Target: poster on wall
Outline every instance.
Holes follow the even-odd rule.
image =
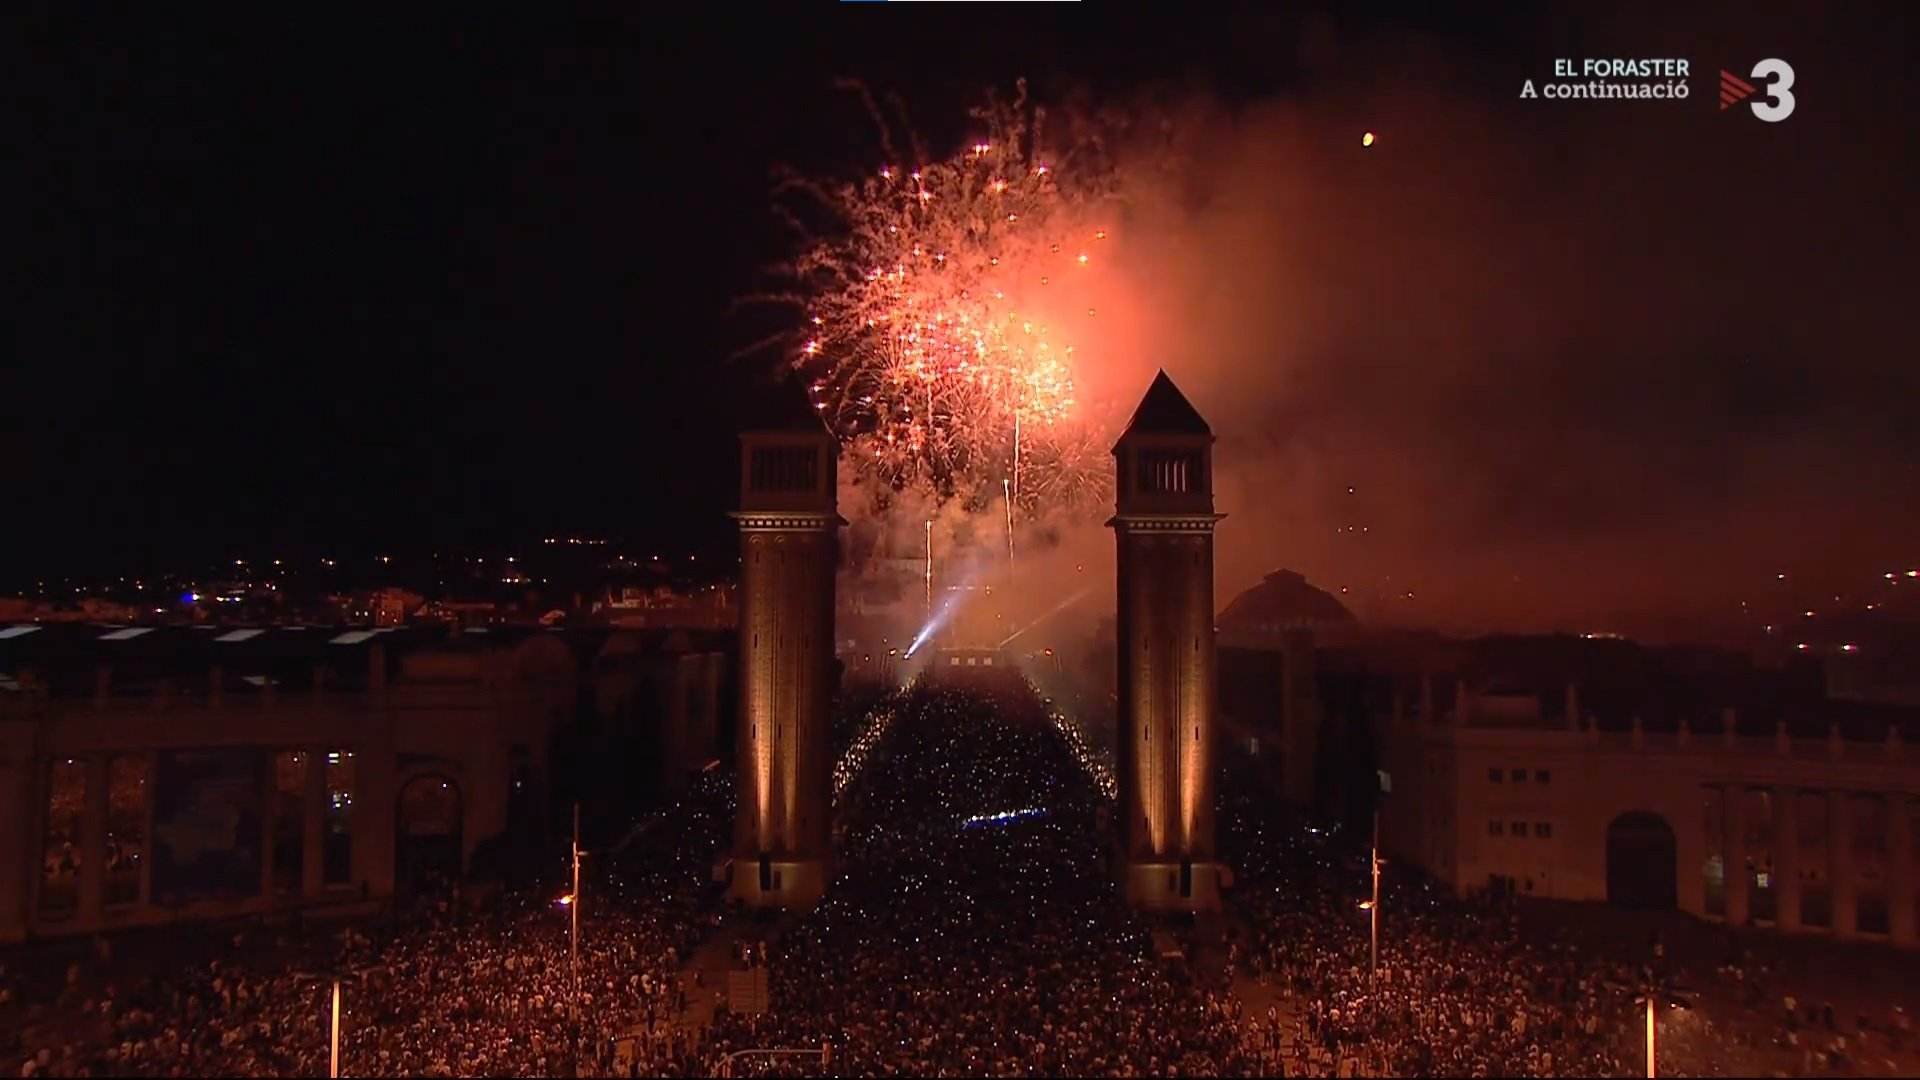
[[[265,755],[254,749],[222,749],[218,750],[165,752],[158,756],[158,780],[154,795],[154,838],[153,895],[163,905],[257,895],[261,888],[261,795]]]

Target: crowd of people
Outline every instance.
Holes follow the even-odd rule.
[[[1196,981],[1185,968],[1153,959],[1148,925],[1126,907],[1105,864],[1097,822],[1106,797],[1045,706],[1015,673],[971,674],[966,684],[919,685],[897,704],[874,767],[859,775],[843,795],[844,871],[821,906],[786,929],[770,948],[773,1010],[763,1016],[722,1016],[709,1032],[709,1060],[748,1047],[832,1047],[830,1069],[835,1075],[1206,1075],[1250,1072],[1224,983]],[[817,1057],[738,1060],[733,1073],[813,1074],[822,1068]]]
[[[580,940],[577,996],[561,873],[477,910],[448,896],[412,918],[322,933],[251,928],[201,951],[219,953],[196,963],[134,977],[76,962],[53,1000],[22,1004],[7,1036],[23,1076],[326,1076],[332,987],[338,979],[342,997],[342,1075],[609,1075],[617,1037],[637,1026],[667,1031],[679,1005],[678,961],[708,932],[718,907],[710,857],[731,821],[730,786],[718,773],[704,775],[690,795],[624,848],[610,851],[581,890],[588,914]],[[677,1072],[672,1041],[644,1041],[648,1071]]]
[[[1898,1076],[1909,1023],[1897,1004],[1885,1019],[1837,1023],[1831,1008],[1795,1001],[1749,941],[1729,937],[1702,951],[1724,958],[1712,965],[1678,963],[1658,931],[1637,939],[1585,933],[1522,918],[1521,908],[1490,897],[1460,899],[1422,876],[1386,865],[1377,970],[1371,952],[1367,909],[1370,849],[1365,838],[1306,823],[1266,796],[1246,760],[1233,760],[1222,783],[1221,832],[1240,880],[1231,901],[1245,934],[1232,950],[1244,976],[1275,989],[1284,1005],[1254,1019],[1253,1038],[1270,1067],[1324,1075],[1349,1060],[1371,1075],[1639,1076],[1645,1068],[1646,1000],[1654,999],[1663,1075],[1852,1074],[1871,1061],[1875,1073]]]
[[[1551,944],[1537,947],[1520,938],[1507,914],[1484,903],[1458,901],[1416,881],[1395,881],[1388,894],[1392,930],[1381,942],[1377,972],[1371,965],[1367,912],[1359,907],[1369,881],[1364,850],[1356,854],[1339,836],[1283,820],[1268,803],[1249,797],[1249,785],[1229,783],[1222,816],[1239,880],[1233,900],[1249,933],[1233,950],[1247,974],[1278,986],[1293,1008],[1267,1022],[1284,1030],[1266,1033],[1265,1044],[1295,1068],[1310,1069],[1351,1057],[1378,1075],[1622,1075],[1640,1063],[1622,1060],[1619,1033],[1635,1014],[1635,995],[1661,974],[1647,965],[1597,964]]]
[[[1531,925],[1502,903],[1462,900],[1389,866],[1377,970],[1370,961],[1364,910],[1368,852],[1361,838],[1292,815],[1245,756],[1225,754],[1218,816],[1222,853],[1236,873],[1217,959],[1170,959],[1152,924],[1123,903],[1110,863],[1111,765],[1014,671],[998,670],[845,700],[835,725],[837,876],[816,910],[768,921],[728,907],[711,870],[731,831],[731,775],[722,768],[703,774],[685,799],[589,859],[576,989],[563,857],[545,880],[475,905],[454,892],[416,913],[324,932],[252,926],[188,948],[196,961],[137,974],[114,963],[110,945],[40,984],[0,966],[0,1048],[25,1076],[325,1075],[331,987],[342,987],[342,1075],[712,1075],[725,1060],[731,1075],[1330,1075],[1349,1063],[1368,1075],[1639,1075],[1644,994],[1684,1002],[1686,979],[1658,939],[1605,947]],[[1663,1013],[1675,1037],[1662,1074],[1738,1073],[1759,1030],[1803,1072],[1892,1071],[1911,1034],[1904,1012],[1878,1024],[1784,994],[1766,964],[1733,954],[1711,979],[1751,1024],[1720,1024],[1727,1012]],[[728,1012],[721,989],[686,976],[699,945],[731,923],[750,924],[743,963],[766,969],[769,1009]],[[688,1023],[690,993],[722,1002],[710,1022]],[[781,1057],[729,1055],[766,1046],[815,1051]],[[1276,1004],[1242,1010],[1250,983]]]

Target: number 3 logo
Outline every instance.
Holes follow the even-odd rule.
[[[1794,70],[1785,60],[1770,58],[1758,62],[1751,71],[1752,77],[1758,82],[1764,82],[1777,76],[1777,80],[1767,86],[1768,103],[1754,102],[1749,106],[1756,117],[1766,122],[1778,122],[1787,119],[1794,110],[1796,102],[1791,90],[1794,82]]]

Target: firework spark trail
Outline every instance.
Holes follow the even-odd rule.
[[[1048,144],[1044,110],[1030,106],[1023,83],[1012,101],[991,101],[971,114],[980,136],[957,153],[936,161],[915,146],[913,164],[898,164],[889,127],[870,94],[861,94],[889,160],[860,181],[834,187],[796,176],[785,179],[776,193],[832,218],[829,230],[807,229],[803,209],[782,206],[784,217],[813,240],[787,270],[793,291],[764,298],[803,308],[806,324],[794,361],[809,377],[816,407],[846,442],[854,468],[880,481],[879,492],[917,488],[985,510],[997,485],[1013,513],[1029,520],[1086,509],[1102,497],[1105,462],[1082,453],[1087,424],[1076,397],[1074,324],[1097,316],[1097,307],[1084,302],[1099,274],[1115,177],[1100,155],[1084,146]]]
[[[1039,616],[1018,629],[999,642],[996,648],[1003,648],[1036,626],[1065,610],[1088,595],[1089,590],[1083,588]]]
[[[1014,581],[1016,565],[1015,558],[1015,538],[1013,516],[1013,505],[1010,481],[1003,481],[1003,494],[1005,502],[1006,528],[1009,584]]]

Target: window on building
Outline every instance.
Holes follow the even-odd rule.
[[[1522,768],[1511,769],[1511,780],[1515,783],[1524,783],[1527,779],[1527,770]]]
[[[273,868],[272,885],[277,894],[295,894],[301,890],[304,867],[304,834],[306,775],[311,763],[307,754],[299,751],[285,751],[274,754]]]
[[[52,762],[45,816],[42,877],[39,898],[40,916],[55,918],[71,915],[78,908],[78,884],[81,862],[81,825],[87,790],[86,765],[80,758],[65,758]]]
[[[1535,838],[1544,839],[1551,838],[1552,834],[1552,827],[1550,823],[1546,822],[1536,822],[1534,825],[1534,834]]]
[[[1503,835],[1504,828],[1502,820],[1493,819],[1488,822],[1488,835],[1494,837],[1499,837]]]
[[[1527,834],[1527,829],[1525,821],[1513,821],[1510,827],[1511,835],[1516,838],[1525,838]]]
[[[812,447],[805,446],[757,447],[751,455],[749,485],[752,490],[763,492],[806,492],[814,489],[818,481],[818,456]]]
[[[1139,454],[1137,460],[1137,489],[1143,492],[1177,494],[1203,490],[1201,457],[1197,453],[1180,451],[1147,451]]]
[[[1549,783],[1551,778],[1551,774],[1549,770],[1543,769],[1536,769],[1534,772],[1534,779],[1536,783],[1543,784]]]
[[[334,750],[326,752],[325,775],[327,798],[324,823],[323,882],[329,886],[351,885],[352,871],[353,805],[355,794],[354,752],[346,750]]]
[[[1726,870],[1723,856],[1724,846],[1724,795],[1719,786],[1707,785],[1700,789],[1705,856],[1701,865],[1701,872],[1704,889],[1704,910],[1707,915],[1724,917],[1726,913]]]
[[[1498,768],[1490,768],[1488,771],[1489,781],[1493,783],[1501,783],[1504,778],[1504,773],[1502,769]]]
[[[106,847],[105,903],[110,906],[136,903],[140,898],[143,864],[146,859],[147,800],[149,795],[148,760],[142,755],[122,754],[110,760],[108,775],[108,813]]]
[[[1890,912],[1887,894],[1883,887],[1870,887],[1861,890],[1856,896],[1856,927],[1862,933],[1887,934],[1890,930]]]
[[[1856,858],[1869,862],[1875,861],[1875,857],[1885,855],[1888,848],[1888,817],[1886,800],[1876,795],[1860,795],[1851,800],[1850,837]]]

